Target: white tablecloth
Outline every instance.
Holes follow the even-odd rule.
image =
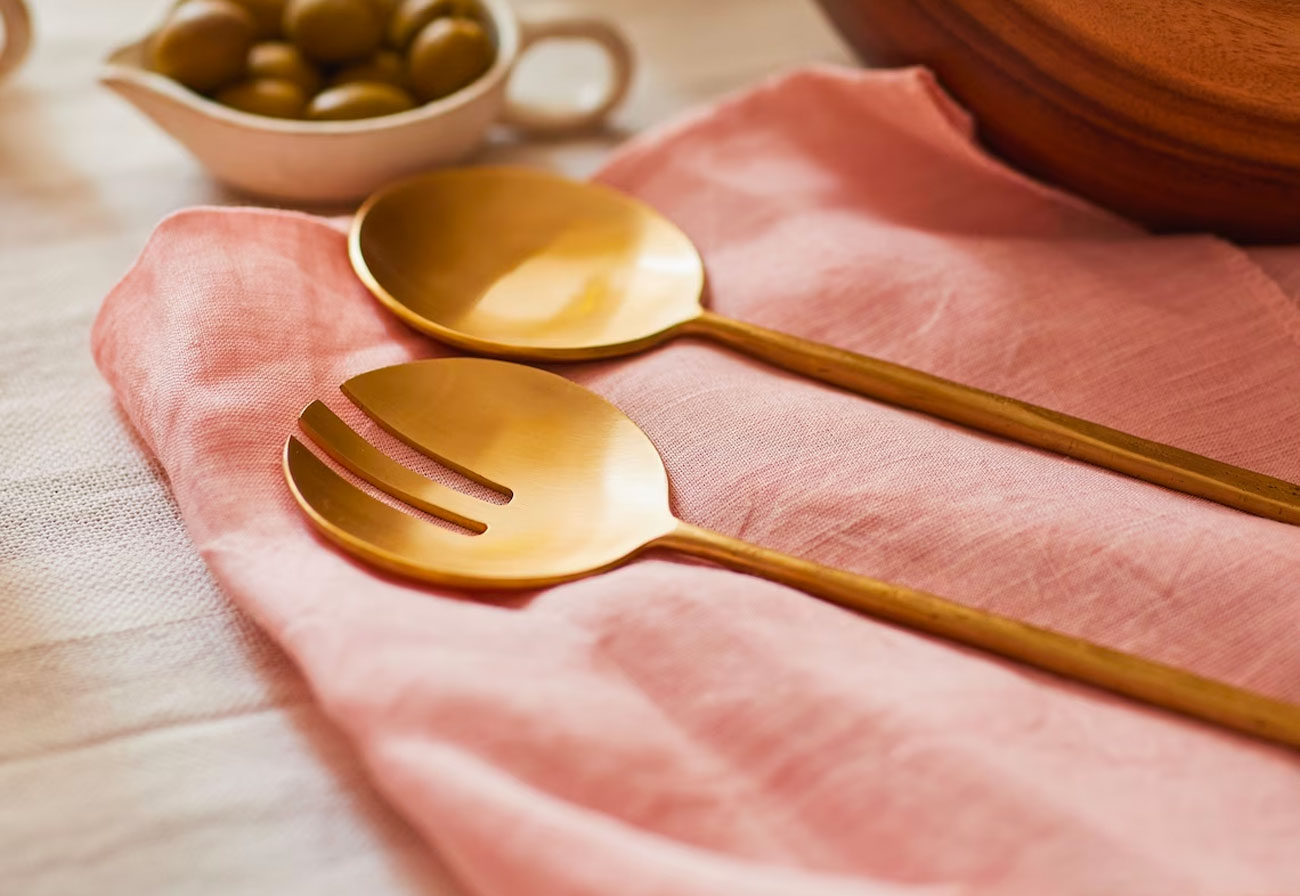
[[[346,744],[323,719],[292,667],[219,592],[190,544],[163,481],[123,423],[89,356],[86,336],[101,296],[130,263],[154,223],[171,209],[198,203],[244,201],[214,185],[184,153],[121,101],[93,83],[96,61],[111,47],[142,32],[163,4],[150,0],[98,4],[35,0],[36,53],[16,79],[0,86],[0,895],[9,896],[240,894],[438,894],[456,891],[432,852],[369,788]],[[619,20],[637,44],[643,73],[619,124],[629,132],[790,63],[845,57],[811,5],[800,0],[603,0],[586,8]],[[488,158],[546,162],[575,174],[589,172],[620,137],[611,136],[528,147],[497,145]]]

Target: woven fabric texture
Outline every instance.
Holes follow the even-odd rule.
[[[337,384],[363,370],[442,352],[383,312],[352,275],[338,226],[302,214],[198,209],[169,218],[104,306],[94,332],[94,355],[142,438],[166,471],[185,522],[220,584],[300,665],[317,699],[352,739],[377,784],[476,894],[1041,894],[1291,894],[1300,889],[1300,765],[1293,754],[1174,718],[839,610],[786,588],[670,557],[651,557],[592,579],[499,600],[441,591],[377,575],[316,538],[283,486],[278,457],[299,409],[316,397],[344,410]],[[902,362],[1295,480],[1300,478],[1300,313],[1285,286],[1297,268],[1293,253],[1252,256],[1210,237],[1158,238],[1008,171],[975,148],[967,121],[924,73],[809,70],[772,82],[628,145],[601,177],[656,204],[693,236],[709,267],[712,306],[725,314]],[[639,357],[563,369],[623,408],[657,443],[675,484],[674,508],[684,519],[829,564],[885,577],[1292,699],[1300,698],[1300,531],[809,383],[700,343],[679,342]]]
[[[221,591],[186,535],[162,473],[130,431],[87,351],[87,336],[100,296],[68,294],[58,303],[30,301],[32,295],[52,295],[60,271],[7,244],[3,263],[32,287],[5,296],[4,338],[0,358],[0,753],[0,892],[8,896],[175,896],[301,892],[324,896],[370,893],[419,896],[457,892],[422,840],[374,792],[348,743],[322,713],[292,662]]]

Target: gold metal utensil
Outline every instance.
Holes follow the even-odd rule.
[[[343,385],[343,392],[386,431],[426,455],[509,498],[506,504],[484,502],[411,471],[372,446],[318,400],[300,415],[300,428],[335,461],[387,494],[464,528],[457,532],[383,503],[347,480],[292,435],[286,443],[283,468],[296,501],[323,534],[362,559],[393,572],[451,586],[470,588],[526,588],[561,582],[610,568],[651,547],[675,550],[789,585],[837,604],[1249,734],[1300,748],[1300,708],[1110,649],[954,603],[932,595],[788,556],[680,521],[671,514],[667,473],[654,446],[633,421],[599,396],[557,375],[509,362],[456,357],[409,363],[361,374]]]
[[[682,335],[708,338],[784,368],[867,396],[1070,457],[1278,521],[1300,525],[1300,486],[1094,423],[901,366],[722,317],[703,308],[704,265],[687,236],[649,206],[601,185],[571,181],[539,171],[508,168],[470,168],[443,171],[402,182],[373,195],[358,211],[349,237],[353,268],[379,300],[408,324],[454,346],[483,354],[538,361],[582,360],[633,353]]]

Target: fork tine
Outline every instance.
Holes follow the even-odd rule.
[[[486,531],[485,521],[491,516],[493,506],[436,482],[410,470],[393,460],[366,441],[320,401],[314,401],[300,414],[299,423],[302,430],[331,457],[350,471],[381,490],[419,509],[478,533]]]
[[[283,460],[286,477],[296,501],[323,534],[349,551],[387,569],[406,575],[457,585],[473,585],[475,578],[451,574],[435,575],[423,565],[412,561],[411,556],[472,557],[480,539],[455,533],[387,505],[361,490],[323,462],[297,438],[290,436],[286,442]]]
[[[519,451],[519,440],[498,437],[504,421],[511,421],[513,429],[519,429],[521,414],[536,414],[549,398],[544,389],[539,390],[533,380],[531,392],[512,379],[482,381],[473,365],[445,363],[446,358],[378,369],[357,375],[340,386],[344,394],[382,428],[411,447],[471,479],[510,497],[515,493],[509,483],[514,463],[506,462]]]

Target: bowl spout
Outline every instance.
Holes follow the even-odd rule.
[[[98,74],[98,81],[121,96],[174,137],[186,143],[183,131],[196,119],[205,116],[202,106],[206,101],[174,81],[148,69],[145,60],[147,40],[120,47],[107,57]]]

